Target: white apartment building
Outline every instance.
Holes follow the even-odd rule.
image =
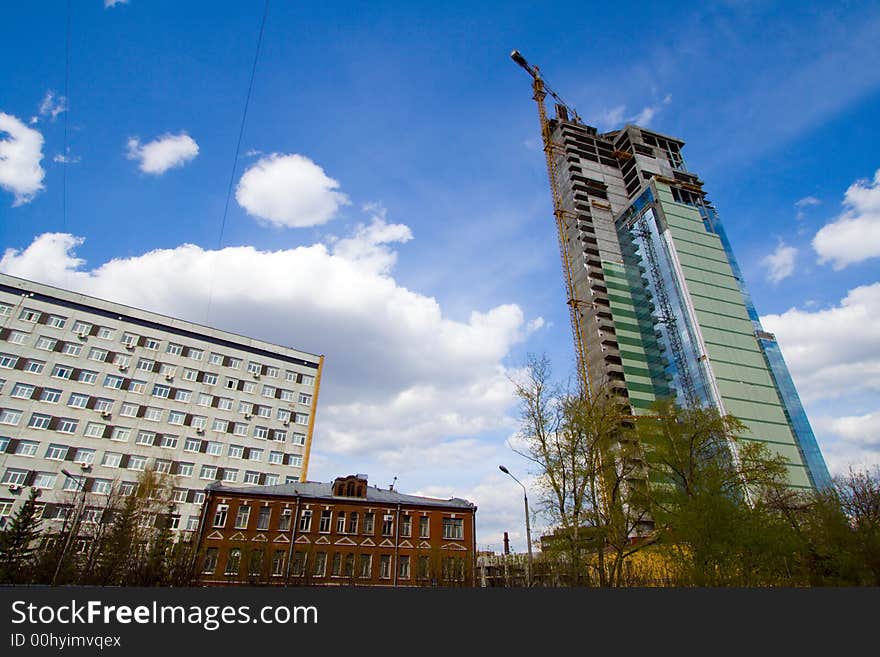
[[[134,492],[140,471],[150,468],[173,477],[175,507],[171,526],[181,530],[196,530],[206,485],[218,481],[228,485],[274,485],[306,480],[323,357],[14,277],[0,273],[0,523],[13,514],[31,486],[40,489],[41,512],[46,521],[65,517],[80,491],[86,490],[88,503],[100,508],[101,499],[114,489],[123,495]]]

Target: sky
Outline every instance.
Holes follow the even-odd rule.
[[[529,488],[536,472],[509,447],[517,432],[517,405],[511,382],[530,353],[548,355],[561,382],[574,376],[573,350],[539,128],[528,77],[508,56],[518,48],[584,120],[605,131],[633,121],[685,140],[684,156],[718,209],[765,328],[776,333],[832,474],[880,463],[880,103],[880,6],[875,2],[583,3],[462,2],[270,3],[254,68],[264,3],[72,0],[34,2],[6,4],[0,35],[0,271],[325,355],[309,478],[320,482],[356,472],[369,474],[370,483],[414,494],[464,497],[478,504],[478,548],[500,550],[504,530],[516,552],[525,550],[522,488],[497,469],[503,463]]]

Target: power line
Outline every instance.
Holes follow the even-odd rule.
[[[256,71],[268,13],[270,1],[266,0],[262,17],[248,88],[245,101],[239,133],[234,156],[218,238],[217,246],[218,252],[222,247],[223,239],[234,182],[237,165],[250,101],[253,89]],[[206,312],[206,323],[210,315],[213,296],[213,281],[209,291],[209,297]]]

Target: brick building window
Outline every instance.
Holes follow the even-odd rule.
[[[230,575],[237,575],[240,567],[241,553],[241,549],[237,548],[231,548],[229,552],[226,565],[225,574]]]
[[[218,548],[208,548],[206,551],[203,563],[202,572],[206,574],[213,574],[216,568],[218,559]]]

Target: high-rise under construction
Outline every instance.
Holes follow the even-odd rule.
[[[683,405],[713,406],[740,419],[748,429],[740,439],[760,441],[787,460],[790,485],[801,489],[823,488],[831,484],[828,471],[774,335],[763,330],[717,212],[708,199],[698,176],[688,170],[682,155],[683,141],[633,124],[604,134],[585,123],[546,86],[537,71],[515,51],[512,58],[533,76],[545,144],[581,382],[584,387],[609,386],[629,401],[633,414],[646,414],[657,399],[674,397]],[[555,118],[546,117],[543,100],[548,94],[557,100]]]

